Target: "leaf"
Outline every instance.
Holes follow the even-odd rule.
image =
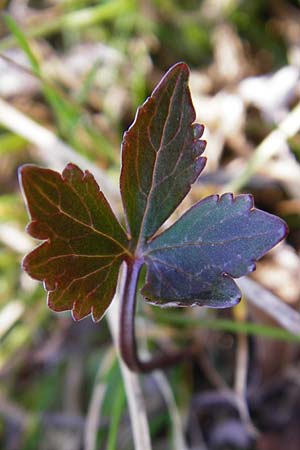
[[[259,259],[286,235],[286,225],[280,218],[254,208],[252,195],[239,195],[234,198],[232,194],[225,194],[220,197],[216,195],[210,196],[199,202],[186,213],[172,226],[152,241],[147,247],[144,256],[148,269],[146,286],[141,291],[151,303],[167,306],[181,306],[204,305],[217,308],[221,308],[235,305],[242,298],[239,289],[232,279],[240,277],[255,269],[255,261]]]
[[[185,197],[205,165],[206,159],[200,156],[205,148],[205,141],[199,139],[204,131],[202,126],[193,123],[195,115],[188,87],[189,69],[184,63],[179,63],[169,70],[150,97],[138,111],[135,121],[124,137],[122,148],[122,167],[120,184],[129,238],[118,222],[90,172],[83,172],[73,164],[69,164],[61,175],[54,171],[29,165],[20,169],[20,177],[32,222],[28,225],[28,231],[33,237],[45,241],[23,259],[23,267],[32,277],[44,282],[48,295],[48,306],[57,311],[72,309],[74,319],[80,319],[91,312],[95,321],[99,320],[109,306],[115,291],[120,264],[124,260],[132,267],[138,268],[144,262],[147,267],[147,280],[142,292],[149,302],[163,306],[179,306],[202,305],[213,307],[225,307],[235,305],[242,295],[232,278],[242,276],[255,269],[255,262],[284,237],[286,232],[286,225],[281,219],[254,208],[252,196],[226,194],[221,197],[215,195],[202,200],[181,217],[175,224],[161,234],[154,236],[160,227]]]
[[[189,70],[186,64],[180,62],[170,69],[149,98],[138,110],[134,123],[125,134],[122,146],[122,168],[120,182],[122,198],[127,220],[128,229],[135,244],[142,247],[143,243],[154,234],[180,203],[190,190],[190,186],[198,177],[205,165],[206,159],[198,156],[205,150],[205,141],[199,140],[204,128],[197,124],[192,125],[195,119],[195,113],[192,103],[188,84]]]
[[[31,277],[43,281],[48,292],[48,306],[55,311],[72,310],[74,318],[78,320],[92,312],[94,320],[100,320],[110,303],[115,291],[120,264],[128,252],[128,243],[126,235],[114,215],[109,205],[93,177],[87,170],[84,174],[77,166],[69,163],[61,175],[54,171],[37,167],[32,165],[25,165],[20,170],[20,179],[22,184],[24,195],[28,200],[28,210],[32,220],[27,229],[30,235],[38,239],[46,241],[25,257],[22,264],[24,269]]]

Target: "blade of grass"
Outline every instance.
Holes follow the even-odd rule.
[[[101,360],[97,373],[95,383],[91,397],[86,420],[84,434],[84,450],[96,450],[97,446],[97,432],[99,428],[101,411],[105,395],[107,384],[106,379],[115,364],[116,356],[113,348],[107,352]]]
[[[178,408],[170,385],[167,378],[162,371],[155,371],[153,374],[159,389],[166,403],[171,421],[172,431],[173,450],[187,450],[187,445],[185,441],[184,434],[184,429]]]
[[[7,26],[16,39],[16,41],[27,57],[34,73],[40,80],[42,84],[42,90],[48,102],[51,106],[56,117],[59,128],[64,135],[70,135],[70,134],[80,120],[81,114],[74,105],[72,105],[63,98],[54,88],[44,81],[44,76],[38,59],[32,50],[27,38],[16,22],[14,21],[12,17],[8,15],[4,15],[4,20]]]
[[[80,116],[77,121],[79,123],[83,126],[98,152],[100,148],[102,154],[107,158],[107,160],[119,165],[119,155],[113,151],[114,149],[108,139],[91,124],[90,117],[86,115],[86,111],[83,110],[80,102],[76,98],[68,97],[65,91],[50,82],[49,80],[30,69],[18,63],[6,55],[0,53],[0,58],[27,74],[36,78],[46,87],[51,91],[55,92],[56,97],[64,100],[65,105],[69,104],[68,108],[80,111]],[[69,144],[74,147],[74,141],[76,144],[76,150],[80,152],[84,157],[86,153],[86,148],[81,147],[76,135],[75,136],[71,133],[69,136]]]
[[[180,314],[168,311],[168,315],[164,317],[159,315],[155,315],[155,320],[163,324],[169,323],[179,326],[199,327],[217,331],[224,331],[234,333],[241,333],[254,336],[261,336],[266,338],[280,340],[290,342],[300,342],[300,333],[295,334],[287,330],[277,327],[266,326],[261,324],[249,322],[238,322],[228,319],[201,319]]]
[[[24,233],[20,230],[12,223],[0,223],[0,243],[2,243],[17,253],[22,254],[31,250],[32,248],[32,242],[30,238]]]
[[[24,34],[21,30],[16,21],[8,14],[3,14],[3,18],[6,25],[12,34],[15,38],[17,43],[27,56],[29,60],[33,70],[38,76],[41,76],[40,66],[38,60],[32,51]]]
[[[63,137],[67,139],[71,145],[76,146],[77,150],[82,150],[77,143],[75,131],[78,125],[82,124],[84,128],[94,142],[96,146],[102,154],[109,162],[114,163],[118,162],[115,156],[112,146],[106,138],[100,133],[93,129],[89,122],[84,120],[85,113],[79,102],[69,99],[63,91],[63,93],[45,78],[41,65],[38,59],[33,52],[26,36],[12,17],[8,15],[4,15],[4,19],[7,26],[16,39],[17,43],[26,55],[32,67],[33,73],[40,81],[42,85],[42,90],[45,97],[52,109],[56,118],[58,128]]]
[[[111,419],[109,431],[108,436],[107,446],[107,450],[115,450],[117,447],[117,443],[118,429],[125,403],[126,398],[123,386],[122,384],[119,384],[116,389],[112,407],[111,412]]]
[[[1,135],[0,136],[0,155],[2,155],[10,153],[17,152],[24,149],[24,147],[26,144],[26,140],[25,140],[21,137],[13,133],[6,133]]]
[[[83,104],[87,99],[91,90],[93,83],[100,65],[100,61],[96,61],[91,68],[83,81],[81,88],[76,97],[77,101],[81,104]]]
[[[44,21],[40,24],[34,24],[29,28],[25,29],[24,33],[27,38],[32,38],[45,37],[58,32],[63,29],[74,30],[87,27],[100,22],[110,20],[129,12],[132,8],[132,3],[135,4],[130,0],[112,0],[92,7],[83,8],[79,10],[56,16],[51,20]],[[5,50],[12,47],[16,44],[16,36],[13,35],[3,39],[0,43],[0,50]]]
[[[252,421],[247,400],[247,386],[249,370],[249,347],[248,336],[243,333],[238,333],[236,344],[235,360],[234,381],[234,392],[235,392],[238,410],[243,423],[248,432],[254,437],[258,437],[258,431]],[[236,321],[243,324],[246,320],[247,316],[247,302],[242,302],[232,311]]]
[[[56,90],[56,89],[44,81],[44,76],[38,59],[33,52],[25,35],[18,25],[10,15],[4,15],[4,20],[8,28],[15,37],[18,44],[26,55],[31,65],[33,72],[40,80],[42,84],[42,90],[48,102],[51,106],[56,117],[59,128],[64,135],[70,135],[70,134],[79,122],[81,117],[81,112],[77,110],[77,108],[64,99]]]
[[[286,330],[279,331],[276,327],[278,337],[281,333],[281,340],[293,340],[294,337],[298,342],[300,334],[300,314],[290,306],[282,301],[282,300],[253,280],[247,277],[244,277],[236,281],[244,294],[247,301],[263,311],[272,318]],[[276,332],[274,332],[274,337],[276,340]],[[286,333],[286,337],[284,338],[285,333]],[[290,333],[290,339],[288,336]]]
[[[241,190],[254,174],[258,172],[262,168],[263,168],[267,161],[277,154],[283,144],[290,138],[296,135],[300,128],[300,103],[298,103],[279,125],[279,126],[268,135],[255,150],[252,157],[248,161],[244,169],[228,184],[223,189],[224,192],[235,192]]]
[[[19,300],[10,300],[10,302],[3,306],[3,307],[0,312],[0,339],[7,333],[22,316],[24,311],[24,304]]]
[[[37,148],[39,152],[39,156],[44,162],[47,165],[58,170],[62,170],[67,163],[71,161],[84,169],[88,169],[94,174],[106,196],[110,201],[112,205],[119,201],[119,192],[116,186],[106,174],[104,170],[96,166],[82,156],[60,139],[53,133],[26,116],[0,98],[0,123],[11,131],[22,137],[27,141],[33,143]]]
[[[171,429],[172,449],[175,450],[186,450],[187,446],[184,435],[184,429],[179,410],[178,409],[171,386],[167,378],[162,370],[155,370],[152,375],[163,398],[165,402],[168,412],[170,420]],[[150,351],[147,344],[148,344],[147,339],[142,339],[139,351],[140,350],[141,354],[146,360],[150,358]],[[146,329],[146,324],[143,318],[140,327],[142,329]]]

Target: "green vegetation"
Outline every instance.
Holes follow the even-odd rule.
[[[95,175],[119,218],[122,210],[118,192],[118,177],[120,170],[120,144],[123,133],[133,121],[136,107],[142,103],[168,68],[177,61],[185,61],[191,68],[191,89],[198,121],[206,124],[210,163],[183,206],[173,215],[173,221],[194,203],[207,195],[230,190],[252,192],[257,206],[286,220],[290,229],[288,241],[257,266],[255,292],[241,287],[245,297],[239,307],[224,311],[194,309],[158,310],[139,301],[137,316],[137,333],[143,354],[148,355],[148,350],[184,348],[190,345],[199,348],[199,358],[168,369],[163,379],[152,374],[140,378],[153,448],[168,450],[190,448],[256,450],[285,448],[292,436],[297,448],[295,411],[298,407],[297,360],[300,330],[298,309],[300,300],[299,284],[300,218],[299,195],[299,74],[294,76],[293,68],[297,68],[298,35],[293,32],[299,21],[299,5],[296,1],[270,2],[255,0],[216,2],[205,1],[63,0],[40,0],[21,3],[8,1],[1,19],[0,54],[0,258],[0,449],[81,450],[139,450],[131,424],[128,394],[106,320],[96,325],[89,318],[75,324],[68,313],[56,314],[46,309],[44,288],[20,270],[22,256],[37,244],[25,233],[27,216],[18,187],[17,167],[28,162],[60,171],[70,159],[82,168],[95,167]],[[232,440],[219,442],[218,438],[235,417],[242,434],[232,433]],[[265,84],[257,84],[246,97],[241,84],[252,76],[259,83],[265,74],[271,74]],[[279,302],[266,310],[256,306],[269,304],[265,288],[271,289]],[[219,404],[224,394],[227,404],[235,404],[236,412],[221,411]],[[274,76],[283,68],[290,75],[282,82]],[[287,422],[281,423],[276,411],[284,412]],[[254,425],[259,429],[260,435],[255,434]]]

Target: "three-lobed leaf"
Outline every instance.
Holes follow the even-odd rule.
[[[160,235],[149,244],[145,253],[145,261],[148,267],[147,278],[147,283],[142,292],[152,303],[167,306],[207,305],[211,307],[221,308],[235,305],[241,298],[240,290],[231,277],[238,278],[256,269],[254,262],[260,258],[279,241],[284,237],[286,231],[285,224],[275,216],[254,208],[252,195],[239,195],[234,198],[232,194],[225,194],[220,197],[215,195],[206,198],[195,205],[187,212],[171,227]]]
[[[77,166],[69,163],[61,175],[54,171],[30,165],[26,165],[21,168],[20,172],[24,194],[28,201],[28,210],[32,220],[27,229],[30,235],[38,239],[46,241],[34,250],[23,259],[23,267],[33,278],[43,281],[48,292],[48,306],[55,311],[71,310],[75,319],[79,319],[91,313],[95,321],[100,319],[112,300],[115,291],[120,264],[128,252],[128,241],[125,233],[118,222],[103,194],[100,190],[94,178],[87,170],[84,174]]]
[[[205,165],[206,159],[201,156],[206,142],[200,139],[204,128],[194,123],[195,115],[188,86],[189,70],[183,62],[171,68],[145,103],[139,108],[135,121],[124,137],[122,145],[122,166],[120,184],[127,226],[127,234],[122,228],[90,172],[83,172],[73,164],[69,164],[61,175],[54,171],[29,165],[23,166],[20,171],[20,178],[32,221],[27,230],[33,237],[45,241],[23,259],[23,268],[34,278],[43,281],[48,294],[48,304],[55,311],[71,310],[76,321],[92,312],[93,320],[99,320],[107,309],[115,292],[120,264],[125,260],[131,263],[143,261],[147,267],[147,280],[142,292],[149,302],[164,306],[177,306],[204,305],[212,307],[225,307],[235,305],[240,300],[240,292],[232,278],[244,275],[255,268],[255,262],[285,236],[287,226],[281,219],[254,208],[251,196],[226,194],[221,197],[211,196],[199,202],[186,213],[169,229],[154,237],[160,227],[185,197]]]
[[[188,86],[189,70],[185,63],[178,63],[169,70],[152,94],[138,110],[135,121],[125,134],[122,145],[122,167],[120,181],[121,193],[127,220],[128,230],[135,245],[142,246],[159,228],[181,202],[205,166],[206,158],[200,157],[205,148],[205,141],[199,139],[203,131],[202,127],[197,124],[193,125],[195,114]]]

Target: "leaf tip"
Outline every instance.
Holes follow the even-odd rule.
[[[25,175],[27,171],[30,166],[29,164],[25,164],[18,167],[18,175],[19,179],[23,177],[24,173]]]
[[[97,311],[95,307],[92,306],[91,311],[91,317],[93,322],[96,323],[100,322],[104,315],[106,311],[100,310],[102,311]]]
[[[184,84],[187,84],[189,78],[190,72],[189,66],[184,62],[178,62],[169,68],[169,69],[165,74],[154,90],[150,98],[150,99],[156,96],[159,91],[171,80],[178,80],[180,77]]]
[[[77,322],[80,321],[88,315],[88,314],[83,315],[79,312],[73,307],[73,310],[72,308],[71,313],[73,320]]]
[[[184,73],[188,77],[190,73],[190,70],[188,64],[183,61],[179,61],[179,62],[173,65],[169,70],[170,71],[176,71]]]
[[[32,174],[32,172],[37,166],[30,164],[24,164],[18,168],[18,178],[19,184],[23,192],[23,190],[24,184]]]
[[[65,167],[62,173],[62,178],[65,180],[69,181],[72,177],[74,174],[82,178],[83,178],[84,174],[84,173],[76,164],[69,162]]]
[[[278,217],[278,219],[280,223],[280,237],[279,241],[280,241],[286,237],[289,233],[289,228],[286,222],[282,219]]]
[[[289,228],[285,221],[282,219],[280,217],[272,215],[277,222],[277,236],[274,241],[273,247],[275,246],[285,239],[289,233]]]
[[[91,316],[93,322],[96,323],[100,322],[100,321],[103,317],[106,311],[106,308],[103,312],[103,309],[92,305],[90,309],[87,311],[88,310],[84,310],[77,304],[79,303],[74,302],[71,312],[72,317],[74,321],[78,322],[89,316]]]

